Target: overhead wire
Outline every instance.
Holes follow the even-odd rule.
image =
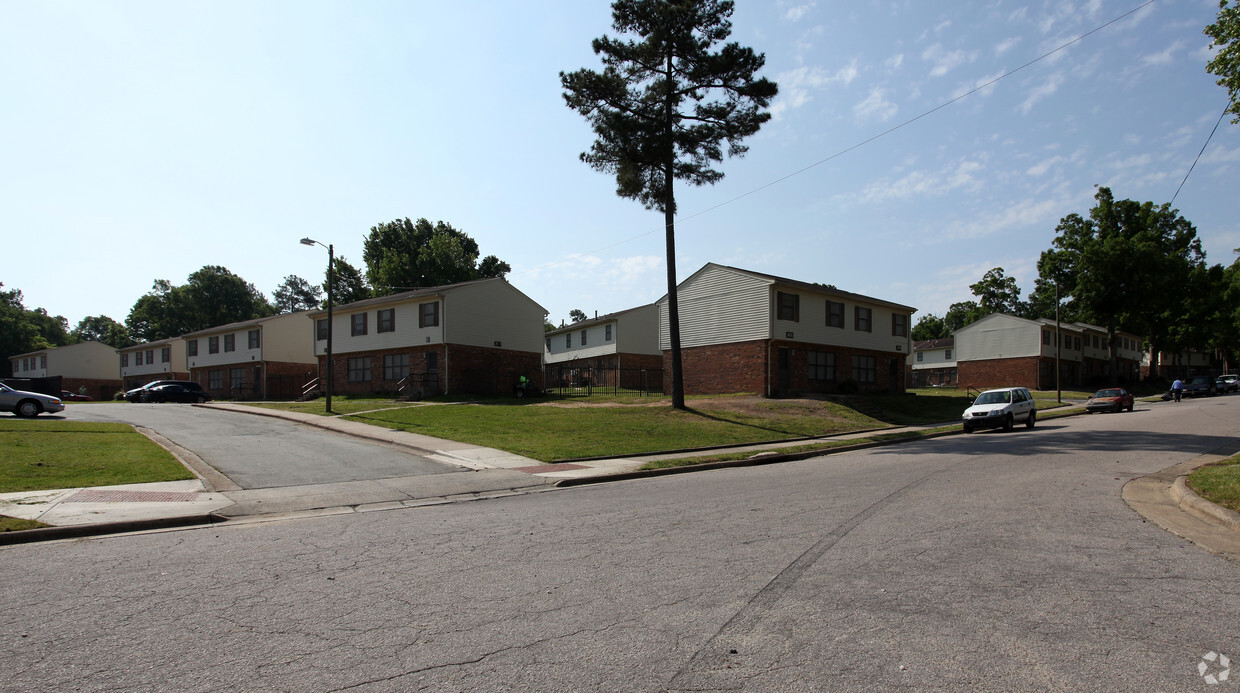
[[[1201,157],[1218,128],[1219,125],[1231,106],[1230,100],[1223,110],[1206,140],[1193,163],[1189,168],[1171,200],[1169,205],[1174,205],[1175,200],[1190,175]]]
[[[793,178],[889,135],[993,85],[1055,54],[1060,52],[1155,3],[1156,0],[1149,0],[1102,24],[1015,68],[871,137],[742,194],[678,219],[678,221],[688,221],[741,200]],[[512,274],[526,274],[540,271],[568,263],[597,254],[664,230],[667,226],[659,226],[646,232],[635,235],[585,253],[578,253],[561,260],[548,263]]]

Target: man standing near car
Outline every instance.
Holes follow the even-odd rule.
[[[1173,399],[1177,403],[1181,401],[1183,390],[1183,383],[1181,379],[1177,378],[1172,384]]]

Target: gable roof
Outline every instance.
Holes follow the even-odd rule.
[[[373,306],[397,303],[446,294],[463,287],[491,282],[501,282],[513,291],[530,301],[546,314],[546,309],[501,277],[488,278],[432,287],[420,288],[389,295],[361,300],[345,304],[333,306],[333,311],[352,311]],[[318,309],[306,312],[311,319],[326,315],[326,309]]]
[[[856,302],[869,303],[901,311],[905,311],[911,314],[916,312],[916,308],[886,300],[851,292],[844,291],[831,286],[802,281],[765,273],[709,262],[677,285],[679,286],[689,281],[699,274],[713,267],[748,276],[770,284],[779,284],[793,288],[825,294],[847,299]],[[667,297],[666,293],[658,300],[662,303]]]
[[[917,341],[913,343],[913,351],[943,348],[949,348],[954,346],[954,337],[943,338],[927,340]]]
[[[615,312],[565,325],[546,332],[548,336],[582,329],[590,326],[612,321],[616,320],[625,315],[639,310],[652,308],[655,304],[647,304],[635,307]]]
[[[187,339],[207,334],[227,332],[258,325],[267,322],[278,319],[296,316],[303,316],[311,312],[309,311],[297,311],[299,312],[286,313],[227,324],[204,329],[188,333],[181,336],[180,339]]]

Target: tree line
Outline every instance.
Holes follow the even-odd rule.
[[[117,348],[174,337],[221,325],[326,306],[328,278],[325,266],[322,284],[314,284],[297,275],[288,275],[268,298],[251,283],[222,266],[207,265],[189,275],[184,285],[156,278],[150,291],[137,299],[123,323],[105,315],[87,316],[71,329],[66,319],[41,308],[26,308],[21,290],[0,285],[0,374],[11,375],[9,356],[92,340]],[[333,259],[332,300],[337,305],[408,290],[504,276],[512,270],[509,264],[492,255],[482,257],[476,240],[443,220],[432,223],[423,217],[414,222],[406,218],[372,226],[363,241],[364,272],[339,255]]]
[[[1154,359],[1163,351],[1178,352],[1189,349],[1221,352],[1228,363],[1235,363],[1240,337],[1240,258],[1228,266],[1208,265],[1194,226],[1169,205],[1115,199],[1110,188],[1100,187],[1087,217],[1073,212],[1060,220],[1051,248],[1041,253],[1034,289],[1024,301],[1015,280],[1000,267],[992,269],[969,288],[978,300],[953,303],[942,317],[927,313],[915,325],[911,336],[917,341],[948,337],[962,327],[995,312],[1033,319],[1043,318],[1097,325],[1106,329],[1112,369],[1116,365],[1117,331],[1141,336]],[[1157,375],[1159,363],[1151,362],[1151,375]]]

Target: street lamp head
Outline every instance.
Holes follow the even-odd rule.
[[[301,244],[309,246],[313,246],[318,244],[316,241],[308,237],[305,237],[300,240]]]

